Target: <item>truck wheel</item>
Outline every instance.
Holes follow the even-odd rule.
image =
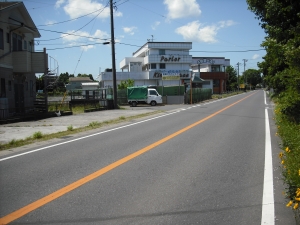
[[[136,107],[137,105],[137,103],[136,102],[132,102],[132,107]]]
[[[156,102],[154,101],[152,101],[151,104],[151,106],[156,106]]]

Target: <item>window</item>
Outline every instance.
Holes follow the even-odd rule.
[[[11,91],[12,89],[12,81],[10,79],[8,82],[8,91]]]
[[[6,97],[6,92],[5,79],[3,78],[1,78],[1,82],[0,86],[1,84],[0,89],[1,87],[0,92],[0,97]]]
[[[156,69],[156,64],[152,63],[151,64],[151,69]]]
[[[28,51],[31,52],[33,51],[33,46],[32,42],[29,42]]]
[[[157,92],[153,90],[148,91],[150,92],[150,95],[157,95]]]
[[[165,55],[165,50],[163,49],[159,49],[159,55]]]
[[[34,81],[30,80],[30,97],[33,97],[33,82]]]
[[[7,43],[10,43],[10,34],[8,32],[6,36],[7,40]]]
[[[213,87],[219,87],[220,81],[218,80],[213,80]]]
[[[211,68],[212,72],[220,72],[220,67],[218,64],[217,66],[215,65],[213,66],[212,64]]]
[[[28,82],[26,80],[25,85],[25,91],[28,91]]]
[[[22,38],[21,36],[14,33],[13,34],[13,51],[22,51]]]
[[[3,29],[0,29],[0,49],[4,49],[4,37],[3,34],[4,36]]]
[[[27,50],[27,42],[28,41],[24,40],[24,49]]]
[[[166,69],[166,67],[165,63],[160,63],[160,69]]]

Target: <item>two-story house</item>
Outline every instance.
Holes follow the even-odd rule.
[[[193,57],[192,59],[192,63],[191,68],[193,72],[200,72],[200,78],[205,80],[202,84],[203,89],[204,88],[209,88],[213,90],[214,91],[212,92],[217,94],[222,93],[226,91],[226,80],[228,79],[228,75],[226,72],[226,68],[231,65],[230,64],[230,60],[229,59],[225,59],[225,57]]]
[[[48,57],[45,48],[43,52],[35,52],[34,47],[34,39],[41,36],[38,30],[28,12],[23,2],[0,2],[0,119],[4,119],[10,114],[26,113],[28,111],[33,110],[36,96],[36,78],[35,73],[42,73],[46,74],[48,70]]]

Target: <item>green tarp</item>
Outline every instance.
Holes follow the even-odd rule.
[[[128,100],[135,99],[147,99],[148,93],[148,88],[143,86],[138,86],[140,87],[127,87],[127,94]]]

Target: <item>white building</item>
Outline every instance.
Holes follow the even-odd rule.
[[[189,53],[189,50],[192,49],[192,42],[148,42],[135,52],[132,57],[127,57],[120,62],[120,68],[123,72],[117,72],[116,75],[117,85],[123,80],[133,79],[136,86],[145,85],[162,85],[166,86],[173,85],[179,85],[182,78],[190,78],[190,66],[192,63],[192,57]],[[112,72],[102,72],[99,76],[99,81],[102,87],[113,86],[112,79]]]
[[[193,57],[188,53],[192,48],[192,42],[147,42],[147,43],[135,52],[134,52],[132,57],[127,57],[120,62],[120,68],[123,72],[116,72],[116,80],[118,85],[122,81],[130,79],[134,80],[136,86],[146,85],[165,86],[171,86],[182,85],[185,83],[189,85],[191,74],[195,73],[198,77],[200,69],[200,77],[205,80],[202,85],[203,88],[211,88],[214,93],[221,93],[226,91],[226,80],[229,78],[225,72],[225,68],[230,65],[230,60],[223,57]],[[100,87],[113,87],[112,71],[104,71],[99,76]]]

